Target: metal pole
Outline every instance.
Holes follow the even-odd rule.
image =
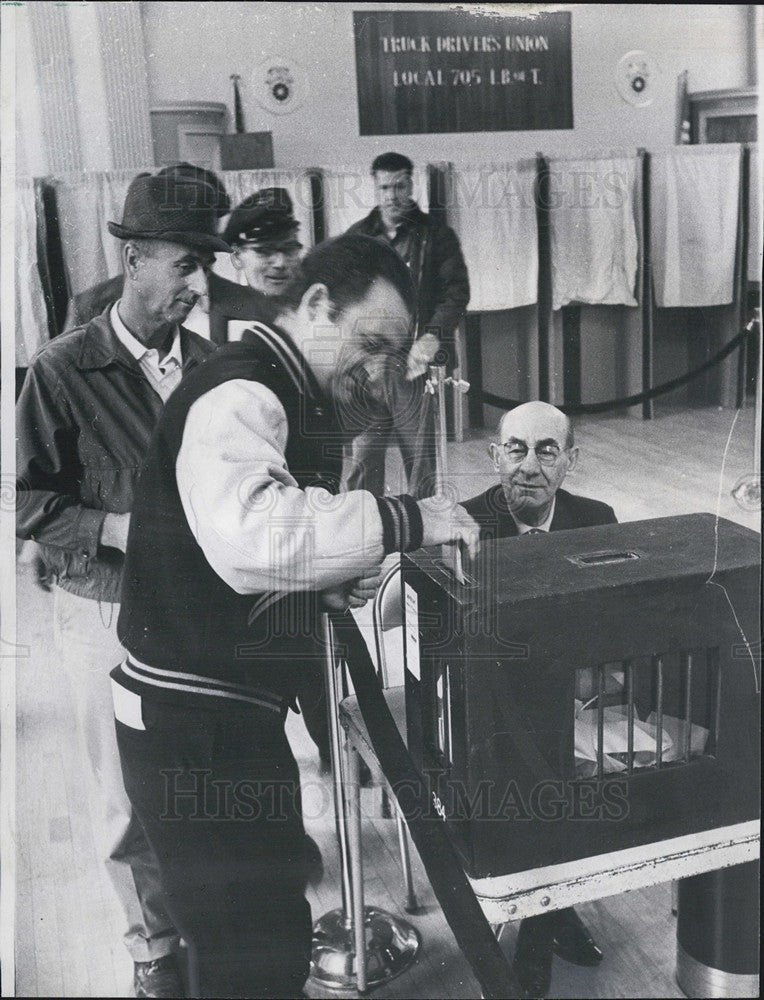
[[[348,778],[346,790],[349,821],[350,854],[353,900],[352,918],[356,959],[356,976],[358,993],[364,993],[367,989],[366,960],[366,945],[363,868],[361,836],[360,793],[360,765],[358,753],[348,740],[346,746],[346,755]]]
[[[327,698],[327,708],[330,736],[330,752],[336,827],[340,853],[341,873],[342,907],[346,923],[349,928],[352,920],[352,895],[351,890],[347,822],[343,791],[342,754],[339,730],[339,704],[334,647],[334,630],[328,613],[322,613],[322,630],[325,647],[325,679]]]
[[[414,961],[419,948],[419,940],[415,930],[404,920],[375,907],[364,906],[363,899],[358,774],[352,772],[349,777],[350,787],[346,787],[339,722],[339,700],[334,643],[334,631],[329,614],[322,614],[322,634],[325,647],[325,672],[335,815],[341,867],[342,907],[326,913],[314,924],[310,982],[319,989],[327,989],[342,994],[356,994],[383,984],[403,972]],[[350,835],[353,839],[354,873],[351,868]],[[348,807],[355,827],[348,831]],[[353,886],[353,873],[359,882]]]
[[[330,753],[336,828],[340,859],[342,906],[324,914],[314,925],[310,979],[319,988],[327,988],[341,993],[354,992],[358,989],[355,937],[352,916],[352,894],[346,808],[342,768],[342,758],[339,729],[339,701],[335,661],[334,632],[329,613],[323,613],[321,623],[325,654],[324,671],[330,739]]]
[[[446,448],[447,436],[445,402],[445,392],[446,370],[444,366],[438,366],[432,365],[430,369],[430,375],[435,387],[435,400],[437,425],[436,430],[436,493],[442,493],[447,475],[447,461]]]

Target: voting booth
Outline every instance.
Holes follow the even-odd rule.
[[[585,858],[758,818],[759,779],[759,538],[754,532],[710,514],[695,514],[485,542],[471,575],[460,583],[441,549],[423,550],[404,556],[402,579],[405,620],[406,707],[409,750],[428,783],[432,809],[442,817],[470,877],[496,876]]]

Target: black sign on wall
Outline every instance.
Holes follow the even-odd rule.
[[[360,135],[572,129],[573,125],[571,46],[571,12],[564,11],[522,16],[507,16],[458,11],[354,11],[354,23]]]

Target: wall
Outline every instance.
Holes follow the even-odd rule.
[[[151,103],[182,100],[221,101],[232,107],[231,73],[239,73],[247,130],[272,130],[277,165],[295,166],[327,163],[366,163],[380,150],[393,147],[415,159],[487,162],[534,154],[538,149],[553,155],[599,147],[646,147],[654,151],[674,144],[677,75],[688,68],[690,91],[742,86],[747,82],[747,9],[745,5],[573,4],[571,8],[575,127],[572,131],[425,135],[398,137],[358,137],[352,11],[394,9],[401,5],[378,3],[242,3],[144,2],[142,6]],[[281,55],[301,68],[305,95],[303,107],[288,115],[277,116],[261,109],[254,98],[254,71],[264,57]],[[654,104],[641,110],[627,105],[614,90],[614,68],[622,55],[632,49],[644,49],[655,58],[661,75]]]
[[[37,3],[4,9],[2,30],[13,31],[16,82],[17,168],[18,175],[59,177],[69,172],[151,168],[153,159],[148,107],[149,103],[140,7],[129,3],[84,2],[80,3]]]

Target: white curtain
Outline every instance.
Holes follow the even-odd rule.
[[[130,183],[140,171],[125,171],[71,175],[51,181],[55,188],[64,258],[72,294],[76,295],[120,272],[119,242],[109,234],[105,224],[109,221],[121,222],[125,196]]]
[[[121,222],[126,194],[130,183],[140,170],[70,175],[52,182],[55,186],[65,261],[72,293],[76,295],[98,283],[121,272],[120,242],[110,235],[106,225],[108,221]],[[305,169],[227,171],[219,174],[234,207],[250,194],[264,187],[284,187],[293,201],[295,218],[300,222],[299,236],[304,245],[309,248],[314,242],[313,214],[310,178]],[[214,270],[225,277],[238,282],[240,275],[233,269],[228,254],[218,254]],[[221,219],[220,228],[225,226],[228,217]]]
[[[469,307],[472,311],[502,310],[528,305],[537,302],[538,278],[538,241],[536,209],[534,195],[536,169],[535,160],[524,159],[515,162],[490,164],[473,167],[449,167],[446,173],[446,210],[449,223],[458,234],[469,273],[471,295]]]
[[[667,307],[692,307],[730,304],[733,300],[740,176],[740,146],[736,144],[683,146],[653,158],[651,203],[653,267],[657,305]]]
[[[637,158],[633,152],[606,151],[583,157],[549,159],[550,181],[549,199],[553,308],[558,309],[572,302],[633,306],[637,304],[634,296],[638,258],[638,240],[635,222],[635,188],[637,173]]]
[[[754,282],[760,282],[762,269],[762,215],[761,211],[762,193],[762,178],[758,144],[752,144],[750,152],[749,214],[748,271],[748,280]]]
[[[102,213],[99,222],[103,243],[103,249],[109,277],[113,276],[122,272],[122,267],[120,253],[120,242],[109,234],[106,223],[110,221],[122,223],[124,203],[129,186],[136,175],[134,171],[125,172],[121,171],[99,174],[100,188],[99,208]]]
[[[295,218],[300,223],[299,238],[307,249],[314,244],[313,205],[310,176],[304,168],[294,169],[279,169],[231,171],[220,172],[219,175],[229,195],[233,209],[246,197],[263,188],[277,187],[284,188],[292,199]],[[227,220],[223,219],[221,225],[221,231]]]
[[[354,223],[368,215],[376,204],[373,178],[370,173],[369,163],[362,165],[321,168],[323,176],[324,214],[327,238],[331,238],[342,234]],[[429,204],[427,172],[426,166],[415,166],[413,174],[413,196],[422,211],[427,212]]]
[[[47,312],[41,279],[38,269],[36,199],[33,179],[18,179],[16,187],[15,222],[15,250],[16,258],[15,279],[16,330],[15,349],[15,362],[17,367],[26,367],[37,349],[49,340],[49,333]]]

